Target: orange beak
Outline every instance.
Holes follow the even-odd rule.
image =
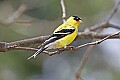
[[[81,23],[83,23],[83,21],[81,20],[78,21]]]

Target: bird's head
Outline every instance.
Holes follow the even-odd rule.
[[[67,22],[72,24],[76,26],[77,26],[82,23],[82,21],[80,17],[76,16],[71,16],[71,17],[67,19]]]

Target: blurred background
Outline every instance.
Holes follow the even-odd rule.
[[[43,54],[39,55],[36,59],[27,60],[28,57],[34,53],[33,51],[27,51],[17,50],[5,52],[0,52],[0,80],[75,80],[75,72],[78,70],[81,59],[87,48],[87,47],[74,51],[64,52],[59,55],[49,56],[45,54]],[[32,20],[32,23],[27,24],[25,23],[15,23],[8,25],[0,24],[0,41],[10,42],[13,41],[19,40],[45,35],[51,34],[54,29],[59,25],[62,23],[62,12],[60,2],[60,0],[0,0],[0,20],[4,20],[8,17],[12,15],[12,13],[16,11],[21,4],[25,4],[27,6],[27,10],[19,17],[19,19],[28,20]],[[83,80],[120,80],[120,48],[119,50],[120,40],[115,39],[117,40],[108,40],[103,42],[99,45],[96,46],[91,55],[83,71]],[[106,17],[110,12],[118,0],[65,0],[65,4],[67,13],[67,18],[72,15],[76,15],[80,16],[83,20],[84,23],[79,27],[79,31],[84,31],[85,28],[96,24],[101,22],[106,19]],[[118,11],[112,19],[111,22],[120,25],[120,8]],[[77,40],[70,44],[76,46],[92,41],[90,40]],[[116,29],[111,28],[107,28],[101,33],[113,33],[117,31]]]

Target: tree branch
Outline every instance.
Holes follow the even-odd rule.
[[[46,36],[42,36],[34,38],[26,39],[12,42],[6,43],[8,42],[0,42],[0,52],[4,52],[10,50],[12,49],[10,48],[15,46],[16,47],[27,47],[31,45],[40,44],[45,41],[45,39],[50,35]],[[77,38],[78,39],[91,39],[95,38],[98,39],[102,39],[112,34],[99,34],[92,32],[79,32]],[[114,36],[110,36],[109,39],[113,39],[120,38],[120,35],[116,35]]]
[[[85,31],[89,32],[89,31],[94,31],[99,29],[99,30],[102,29],[103,30],[104,28],[112,27],[112,28],[115,28],[120,30],[120,26],[110,23],[111,18],[115,15],[116,12],[117,12],[120,4],[120,0],[118,2],[112,10],[108,17],[107,17],[107,20],[106,20],[102,22],[100,24],[97,24],[86,29]],[[82,59],[78,71],[76,72],[76,78],[77,80],[82,80],[81,75],[82,74],[82,71],[92,51],[94,49],[95,45],[92,45],[88,47],[87,51],[86,52],[84,55]],[[112,35],[111,36],[108,36],[100,40],[99,40],[101,44],[101,41],[107,40],[106,39],[110,38]],[[119,35],[119,32],[117,34]],[[94,41],[95,39],[92,40]],[[116,35],[116,32],[115,35]],[[95,43],[93,42],[93,43]],[[113,34],[114,35],[114,34]],[[99,42],[98,42],[99,43]],[[87,44],[86,44],[87,45]]]
[[[62,17],[64,23],[66,20],[66,11],[65,7],[64,0],[62,0],[60,1],[62,10]]]
[[[110,14],[109,13],[108,17],[106,21],[108,21],[109,22],[118,10],[119,9],[120,1],[120,0],[119,0],[112,10]]]
[[[90,55],[92,52],[95,46],[96,45],[90,45],[87,49],[83,57],[82,58],[81,62],[80,60],[80,65],[78,66],[80,66],[75,75],[76,75],[76,79],[78,80],[82,80],[81,73],[82,75],[82,71],[86,63],[90,56]]]
[[[5,20],[0,20],[0,23],[5,25],[9,25],[13,23],[31,23],[31,20],[16,20],[26,11],[27,7],[25,4],[21,4],[17,10],[10,16]]]
[[[120,26],[115,25],[111,23],[110,22],[111,19],[115,14],[118,10],[120,4],[120,0],[118,2],[114,7],[111,12],[108,16],[106,20],[100,23],[95,25],[88,28],[90,32],[91,31],[94,31],[101,28],[106,28],[111,27],[116,28],[120,30]]]

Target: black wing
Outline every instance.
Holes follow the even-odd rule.
[[[54,33],[55,34],[59,34],[59,35],[63,34],[67,35],[65,34],[70,34],[74,32],[75,30],[75,28],[70,28],[68,29],[63,29]]]
[[[75,30],[75,28],[70,28],[68,29],[63,29],[59,31],[55,32],[48,37],[43,44],[42,44],[37,48],[44,47],[48,44],[53,42],[64,37],[69,34],[73,33]],[[49,47],[48,45],[47,47]]]
[[[69,34],[73,33],[75,30],[74,28],[69,28],[71,29],[63,29],[54,33],[47,38],[44,43],[37,47],[40,49],[34,54],[27,59],[31,59],[33,56],[34,58],[47,48],[49,47],[49,44],[55,41],[64,37]]]

